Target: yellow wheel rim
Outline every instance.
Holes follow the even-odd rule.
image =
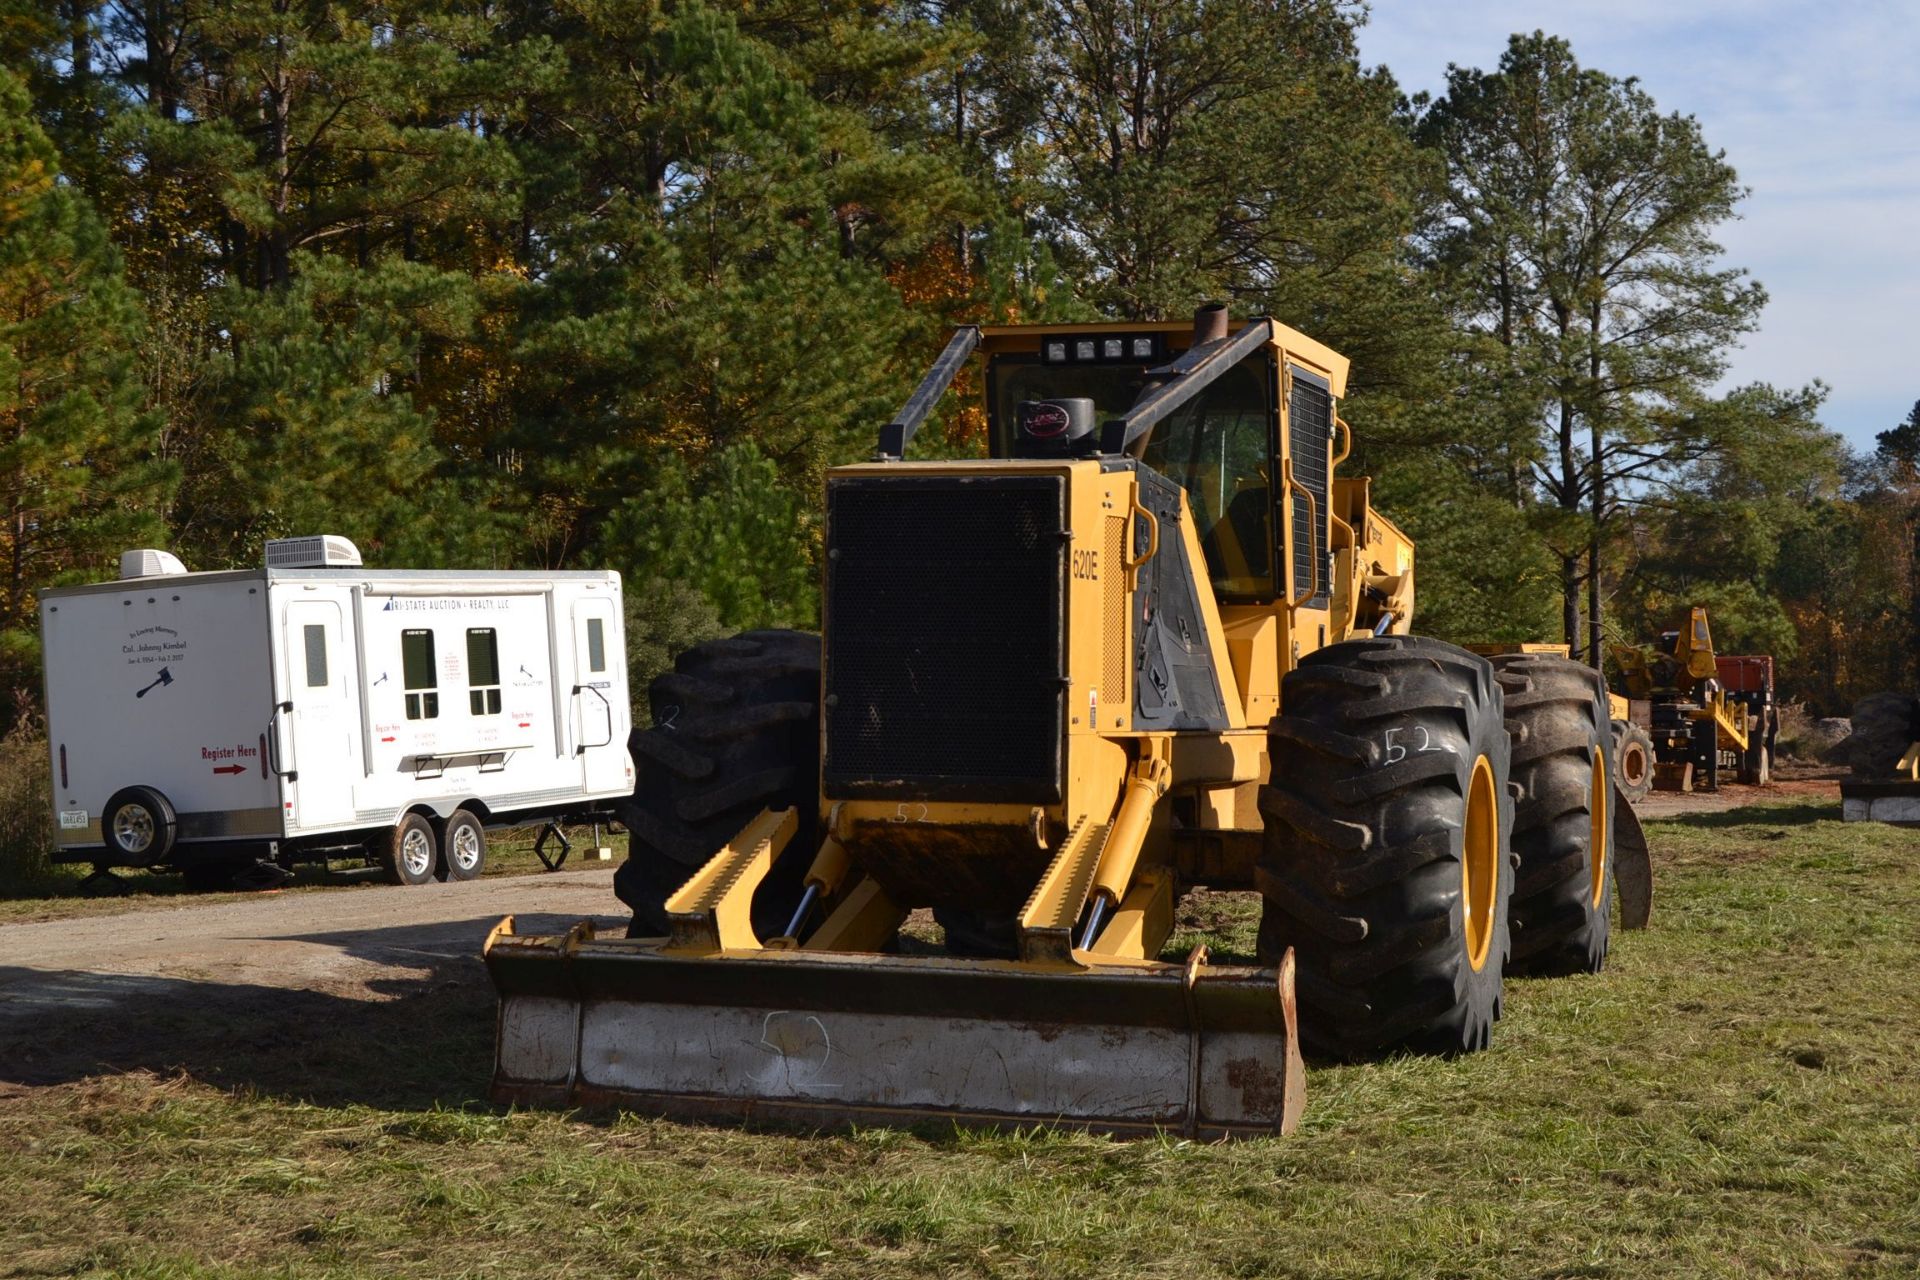
[[[1604,752],[1596,748],[1594,754],[1590,795],[1590,850],[1591,902],[1595,908],[1600,907],[1604,894],[1610,854],[1609,843],[1608,805],[1610,798],[1610,789]]]
[[[1475,760],[1468,792],[1462,863],[1466,955],[1473,971],[1484,969],[1491,947],[1499,881],[1500,838],[1497,794],[1494,773],[1484,754]]]

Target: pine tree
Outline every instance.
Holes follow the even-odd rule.
[[[117,259],[98,218],[74,189],[61,181],[60,157],[34,118],[28,96],[18,78],[0,69],[0,521],[0,678],[9,722],[23,712],[37,696],[37,590],[55,583],[111,576],[118,551],[164,539],[161,517],[173,479],[172,470],[154,459],[160,424],[140,409],[141,391],[133,361],[142,324],[136,298],[120,278]]]
[[[1755,324],[1766,294],[1739,269],[1723,267],[1711,235],[1745,193],[1723,155],[1708,148],[1693,117],[1661,114],[1638,83],[1582,68],[1565,41],[1538,33],[1513,36],[1496,72],[1451,68],[1445,96],[1421,114],[1418,136],[1446,161],[1446,195],[1426,236],[1427,263],[1458,318],[1479,340],[1469,378],[1494,404],[1516,502],[1531,503],[1539,534],[1559,558],[1563,635],[1597,665],[1603,653],[1605,559],[1616,523],[1646,485],[1668,478],[1725,444],[1704,431],[1710,424],[1736,428],[1747,418],[1706,410],[1707,390],[1723,371],[1731,343]],[[1581,588],[1586,590],[1586,634],[1581,631]]]

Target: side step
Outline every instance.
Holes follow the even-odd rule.
[[[1290,1133],[1297,1126],[1304,1096],[1291,952],[1277,969],[1207,965],[1202,947],[1184,965],[1075,955],[1067,964],[779,950],[732,951],[696,956],[673,951],[664,939],[597,939],[585,921],[563,936],[519,937],[509,916],[489,935],[484,958],[500,995],[493,1094],[497,1101],[549,1105],[617,1105],[680,1118],[768,1121],[827,1127],[949,1121],[971,1126],[1062,1125],[1127,1136],[1167,1132],[1205,1139]]]

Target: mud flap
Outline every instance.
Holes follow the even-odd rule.
[[[509,916],[487,940],[486,962],[500,995],[493,1094],[497,1101],[551,1105],[617,1105],[674,1117],[783,1122],[811,1126],[953,1122],[971,1126],[1060,1125],[1126,1135],[1170,1132],[1204,1139],[1292,1132],[1303,1107],[1304,1073],[1298,1049],[1291,952],[1277,969],[1207,965],[1199,952],[1186,965],[1143,962],[1046,967],[1021,962],[771,950],[696,956],[674,953],[659,940],[596,939],[586,924],[558,937],[517,937]]]
[[[1644,929],[1649,924],[1652,902],[1652,874],[1649,848],[1641,822],[1626,798],[1616,786],[1614,795],[1615,821],[1613,860],[1616,899],[1619,905],[1622,927],[1629,930]]]

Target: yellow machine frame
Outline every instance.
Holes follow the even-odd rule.
[[[918,795],[835,794],[824,768],[815,848],[799,912],[783,937],[761,937],[753,927],[753,896],[803,823],[794,809],[765,809],[667,900],[668,938],[598,939],[585,927],[561,937],[521,938],[508,918],[488,941],[486,956],[502,994],[495,1095],[518,1100],[637,1100],[664,1112],[844,1120],[949,1114],[987,1121],[1059,1120],[1122,1133],[1167,1128],[1204,1136],[1288,1132],[1298,1120],[1302,1095],[1291,952],[1274,968],[1211,964],[1203,946],[1178,963],[1156,961],[1172,934],[1177,884],[1251,887],[1264,824],[1255,797],[1268,772],[1267,727],[1280,712],[1281,680],[1310,652],[1359,635],[1409,633],[1414,603],[1413,542],[1371,504],[1368,479],[1338,475],[1352,435],[1337,410],[1348,380],[1348,360],[1295,330],[1261,317],[1230,336],[1171,323],[963,329],[908,406],[924,416],[968,357],[1039,359],[1049,338],[1151,336],[1168,355],[1167,387],[1266,353],[1273,429],[1268,487],[1276,580],[1270,597],[1217,601],[1186,491],[1178,491],[1176,530],[1123,452],[1104,440],[1100,457],[902,461],[911,422],[877,461],[833,469],[828,490],[874,482],[1023,477],[1059,482],[1068,570],[1061,613],[1066,719],[1055,800],[942,800]],[[1142,728],[1135,715],[1135,588],[1156,552],[1171,550],[1198,575],[1194,651],[1208,654],[1220,715],[1204,732]],[[879,954],[914,907],[939,904],[947,899],[1017,902],[1017,960]],[[1308,377],[1329,396],[1324,497],[1296,472],[1293,381]],[[686,1064],[658,1043],[743,1043],[780,1075],[775,1087],[743,1065]],[[1326,558],[1289,555],[1300,511]],[[943,1093],[919,1095],[905,1082],[943,1073]],[[1100,1062],[1095,1087],[1061,1063]],[[983,1044],[995,1065],[977,1072]]]

